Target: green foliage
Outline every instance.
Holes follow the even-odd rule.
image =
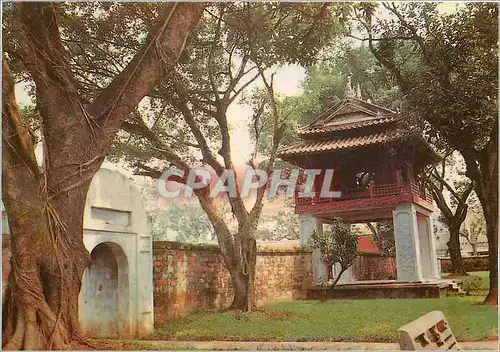
[[[332,218],[331,231],[314,231],[310,238],[308,244],[311,249],[319,249],[321,253],[321,259],[325,264],[330,265],[337,263],[340,265],[342,270],[347,269],[352,263],[358,254],[357,248],[358,242],[358,235],[357,231],[352,229],[351,225],[343,222],[341,218]]]
[[[334,217],[332,225],[332,236],[331,236],[333,244],[332,249],[332,259],[333,263],[339,263],[342,269],[348,268],[352,263],[358,254],[357,250],[358,240],[358,234],[351,229],[351,225],[345,223],[340,219]]]
[[[268,210],[268,207],[275,206],[270,203],[265,203],[263,212],[262,212],[257,231],[256,238],[260,240],[269,240],[273,241],[288,240],[294,240],[299,238],[299,222],[298,215],[294,213],[293,200],[288,198],[285,198],[282,203],[279,204],[279,208],[275,210]]]
[[[150,216],[152,220],[152,229],[155,239],[174,239],[180,242],[186,242],[191,243],[204,242],[212,240],[214,235],[213,228],[205,213],[197,203],[173,203],[162,209],[156,209],[150,212]]]
[[[474,276],[470,279],[464,280],[462,284],[462,287],[466,294],[467,295],[478,295],[476,294],[482,295],[480,291],[483,285],[481,277],[475,276]]]
[[[331,234],[326,231],[318,231],[314,230],[310,237],[308,241],[308,247],[312,250],[319,249],[321,254],[321,261],[328,265],[332,265],[333,263],[332,259],[333,245],[331,238]]]
[[[315,61],[318,51],[339,33],[338,24],[331,12],[343,5],[331,4],[322,5],[314,4],[243,3],[211,4],[207,9],[203,19],[193,32],[187,47],[188,53],[176,67],[175,71],[149,98],[141,107],[139,116],[161,142],[190,164],[200,163],[201,149],[199,141],[193,134],[193,126],[187,123],[185,115],[190,114],[212,154],[217,155],[226,132],[227,109],[238,101],[241,95],[250,90],[249,86],[260,77],[259,70],[265,71],[286,64],[310,65]],[[115,160],[123,159],[132,165],[139,163],[167,163],[153,144],[143,136],[130,132],[123,132],[117,140],[111,154]],[[269,110],[269,93],[264,91],[258,99],[259,105],[264,100],[264,109]]]
[[[394,232],[394,225],[392,220],[390,221],[381,221],[376,224],[376,231],[375,242],[377,246],[385,256],[394,256],[396,253],[395,239]]]
[[[372,50],[380,63],[389,69],[405,95],[405,105],[402,112],[410,118],[422,121],[422,126],[426,128],[426,133],[437,146],[460,150],[464,152],[483,149],[490,138],[490,131],[497,120],[498,56],[498,5],[491,3],[468,3],[457,7],[455,13],[445,14],[439,11],[437,3],[384,3],[385,10],[389,12],[389,19],[375,18],[378,14],[377,10],[366,8],[356,16],[364,34],[372,38]]]
[[[466,276],[458,276],[447,274],[442,274],[441,276],[446,279],[454,280],[462,283],[462,287],[467,295],[476,296],[485,296],[488,292],[490,284],[490,273],[487,271],[478,271],[476,272],[470,272],[470,274]]]
[[[481,302],[481,297],[446,297],[438,299],[402,299],[330,300],[323,302],[298,300],[269,303],[261,310],[241,315],[233,312],[200,312],[177,318],[170,319],[166,325],[158,326],[153,335],[155,339],[170,340],[278,341],[326,341],[397,342],[397,328],[433,310],[443,311],[454,333],[459,341],[468,341],[492,339],[497,338],[498,314],[496,307],[477,305]]]
[[[253,52],[252,59],[269,67],[277,63],[287,63],[308,66],[315,62],[317,56],[322,47],[329,43],[332,37],[341,31],[337,15],[348,5],[327,3],[322,4],[306,3],[236,3],[228,6],[224,22],[228,24],[227,40],[231,42],[239,42],[237,50],[241,51],[248,50]]]
[[[313,66],[307,68],[306,77],[302,85],[303,93],[298,96],[284,97],[279,103],[280,114],[290,127],[286,130],[282,143],[286,145],[295,142],[298,138],[296,132],[297,128],[307,125],[325,109],[338,102],[345,96],[348,78],[350,75],[354,87],[359,85],[363,99],[369,99],[374,103],[394,109],[398,108],[401,102],[400,91],[385,68],[381,67],[366,45],[356,47],[339,39],[335,43],[324,49],[317,63]],[[258,142],[259,151],[264,152],[269,148],[268,137],[271,133],[270,129],[264,127]],[[270,126],[272,119],[270,112],[266,111],[265,125]],[[252,123],[249,128],[252,137],[255,137],[255,127]],[[259,100],[254,98],[254,106],[259,106]],[[253,93],[257,96],[258,92]]]
[[[66,2],[53,4],[57,12],[62,42],[68,54],[67,61],[78,83],[77,87],[80,95],[87,101],[91,101],[128,63],[144,41],[149,30],[158,18],[159,12],[168,4],[156,3],[117,3],[95,2]],[[12,18],[12,8],[4,8],[3,28],[4,32],[4,50],[7,54],[9,66],[19,79],[27,81],[30,85],[31,77],[27,75],[20,59],[19,44],[13,26],[15,22]],[[29,91],[34,96],[34,88]]]
[[[37,110],[32,106],[21,106],[19,110],[20,115],[26,123],[34,145],[35,145],[40,141],[41,137],[41,121],[40,116]]]

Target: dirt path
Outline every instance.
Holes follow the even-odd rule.
[[[144,341],[140,340],[132,341],[119,341],[101,340],[102,344],[102,349],[118,349],[123,350],[127,349],[160,350],[399,350],[399,345],[396,343],[331,342],[249,342],[227,341]],[[498,340],[491,341],[465,342],[460,343],[462,350],[498,350]]]

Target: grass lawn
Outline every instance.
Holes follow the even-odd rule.
[[[464,282],[471,281],[478,277],[481,279],[481,285],[479,289],[483,294],[483,291],[485,296],[489,290],[489,271],[478,271],[476,272],[470,272],[468,276],[455,276],[449,277],[448,274],[444,273],[441,276],[444,278],[448,278],[452,279],[461,280]]]
[[[263,309],[249,313],[235,312],[211,312],[195,313],[184,317],[172,319],[164,326],[156,329],[154,333],[145,339],[182,340],[230,340],[253,341],[354,341],[397,342],[397,328],[432,310],[440,310],[444,312],[454,333],[459,341],[471,341],[497,338],[497,326],[498,316],[496,307],[478,305],[484,298],[479,296],[470,296],[466,297],[449,297],[437,299],[388,299],[366,300],[330,300],[325,302],[313,301],[287,301],[268,303]]]

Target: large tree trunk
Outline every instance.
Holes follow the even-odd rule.
[[[82,242],[83,230],[83,210],[91,177],[97,170],[98,164],[93,169],[69,174],[42,173],[36,162],[33,142],[28,129],[20,117],[15,100],[13,80],[4,65],[3,95],[2,144],[2,197],[9,219],[11,234],[11,265],[3,307],[3,344],[5,349],[33,349],[68,348],[72,340],[78,337],[79,324],[78,319],[78,298],[82,275],[88,262],[88,254]],[[60,180],[65,177],[64,186],[77,185],[72,192],[62,192],[51,198],[51,192],[47,191],[55,185],[54,176]],[[80,183],[82,174],[86,181]]]
[[[483,210],[487,220],[487,232],[489,251],[489,268],[490,272],[489,276],[490,280],[490,285],[489,292],[484,302],[485,304],[494,305],[498,305],[498,217],[498,205],[492,205],[487,206],[483,205]]]
[[[461,252],[460,239],[460,227],[454,226],[449,226],[450,237],[448,244],[452,266],[450,274],[452,275],[461,276],[468,275],[464,268],[462,256]]]
[[[254,294],[255,284],[255,271],[257,254],[255,237],[250,233],[241,233],[240,231],[241,240],[236,242],[236,247],[241,254],[234,253],[235,257],[231,262],[237,264],[228,266],[232,280],[234,295],[230,309],[233,309],[245,311],[251,311],[255,306],[255,298]]]
[[[475,190],[481,203],[486,223],[489,252],[490,290],[483,304],[498,305],[498,179],[498,121],[496,121],[491,132],[489,144],[481,153],[480,158],[480,177],[476,184]]]
[[[82,242],[83,219],[65,219],[64,211],[75,207],[84,208],[85,196],[66,204],[60,203],[63,207],[43,202],[38,202],[34,199],[21,199],[29,202],[19,206],[13,204],[12,198],[4,196],[5,207],[10,216],[11,240],[11,270],[9,274],[5,299],[3,303],[3,343],[5,349],[62,349],[71,347],[71,342],[75,340],[84,341],[79,334],[78,301],[82,275],[88,263],[89,255]],[[29,208],[23,205],[29,203]]]
[[[482,207],[486,222],[488,244],[489,250],[489,271],[490,285],[489,292],[484,302],[485,304],[494,305],[498,305],[498,199],[497,195],[498,189],[498,178],[494,179],[491,179],[477,185],[479,190],[477,193],[482,205]]]
[[[89,255],[83,244],[83,217],[86,197],[92,178],[99,168],[122,122],[140,101],[175,64],[183,50],[190,27],[198,22],[206,5],[177,3],[167,6],[159,22],[152,30],[145,44],[128,65],[90,105],[83,107],[74,79],[65,59],[65,53],[59,34],[55,5],[46,3],[25,3],[16,5],[16,26],[21,38],[19,42],[23,52],[23,63],[28,69],[36,85],[39,111],[42,118],[42,130],[45,154],[43,171],[38,165],[34,153],[34,144],[29,129],[19,115],[14,92],[15,82],[3,61],[2,171],[2,196],[9,219],[11,234],[11,266],[3,309],[2,343],[5,349],[61,349],[71,347],[71,343],[79,340],[78,298],[83,273],[89,262]]]

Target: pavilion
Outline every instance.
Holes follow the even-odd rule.
[[[315,178],[312,197],[300,197],[296,195],[295,207],[300,219],[300,242],[305,245],[313,231],[323,231],[323,224],[327,224],[334,217],[339,217],[350,223],[374,222],[393,219],[395,233],[397,276],[396,283],[430,283],[440,279],[435,240],[432,230],[430,216],[434,209],[431,195],[420,180],[420,176],[425,167],[439,161],[439,157],[424,140],[421,134],[410,129],[398,113],[364,100],[351,89],[344,99],[326,109],[312,122],[298,131],[300,140],[294,144],[281,148],[277,154],[280,158],[303,169],[321,169],[322,173]],[[330,191],[341,191],[341,198],[326,198],[318,195],[327,169],[334,169]],[[325,274],[325,266],[320,262],[320,253],[313,253],[314,277],[316,284]],[[347,271],[340,283],[356,279]]]

